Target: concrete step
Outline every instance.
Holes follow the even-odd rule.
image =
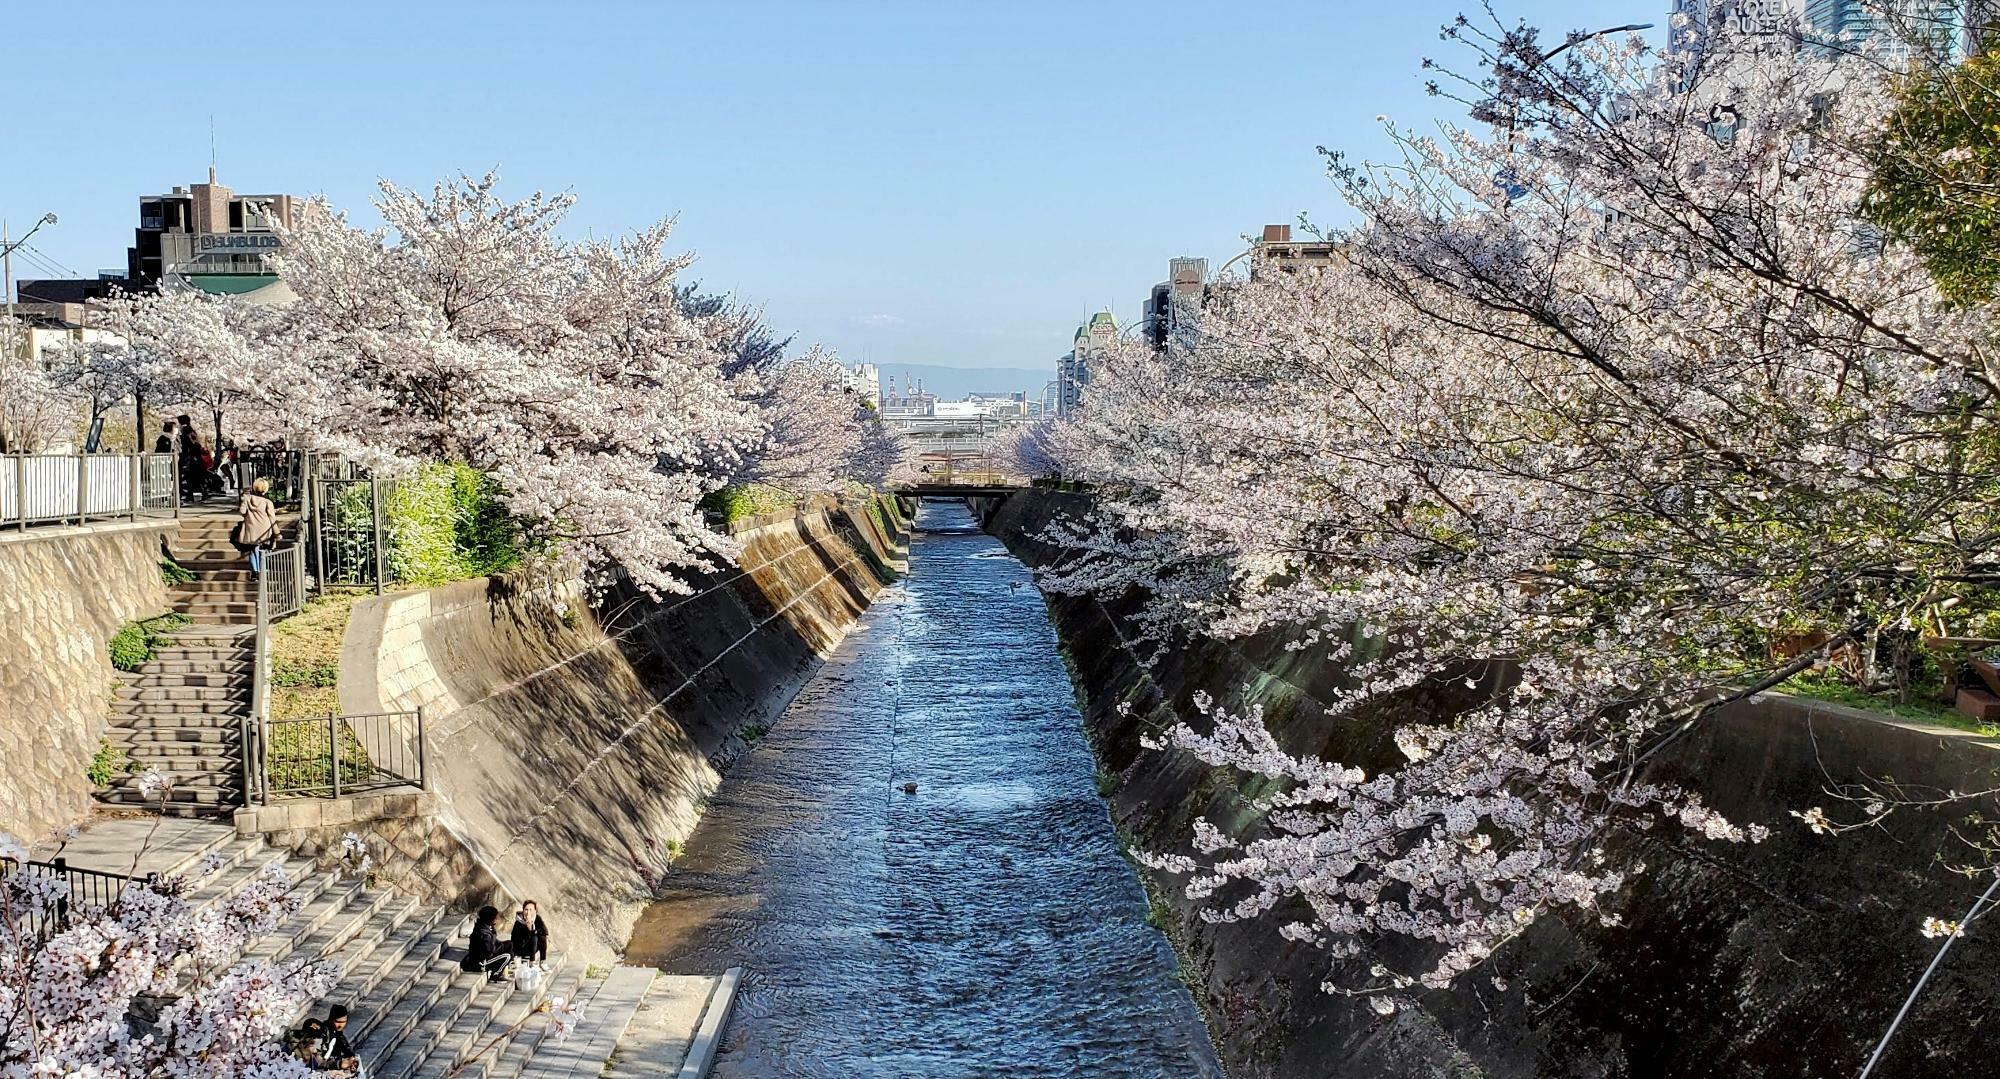
[[[385,1056],[432,1003],[455,982],[459,974],[456,960],[444,958],[444,951],[457,930],[458,921],[439,918],[392,967],[379,973],[376,988],[352,1011],[351,1026],[357,1033],[349,1037],[359,1046],[364,1038]]]
[[[123,679],[126,686],[134,689],[182,687],[248,688],[247,671],[242,674],[231,672],[193,672],[155,671],[149,668],[136,673],[126,674]]]
[[[437,1061],[436,1075],[441,1076],[462,1056],[470,1056],[493,1036],[486,1033],[505,1004],[516,994],[511,981],[488,982],[481,978],[468,978],[469,991],[456,1001],[450,995],[433,1006],[431,1013],[382,1066],[379,1072],[383,1079],[414,1079]]]
[[[221,674],[245,679],[252,673],[254,664],[251,650],[240,654],[233,653],[199,658],[188,657],[177,654],[161,653],[157,658],[143,666],[139,674],[186,675],[196,674],[203,675]]]
[[[374,1025],[408,992],[441,952],[451,933],[443,908],[413,903],[406,920],[389,931],[372,952],[348,966],[330,1000],[348,1005],[354,1013],[350,1022],[357,1038],[360,1032],[371,1032]],[[325,1015],[325,1007],[316,1007],[314,1014]]]
[[[435,1052],[418,1073],[418,1079],[489,1079],[504,1072],[510,1057],[522,1062],[533,1052],[547,1026],[547,1020],[534,1020],[529,1017],[553,994],[567,999],[577,981],[564,956],[558,954],[549,961],[546,977],[533,992],[514,991],[467,1048],[462,1048],[454,1057]],[[515,1045],[523,1045],[522,1053],[514,1058]]]
[[[232,756],[241,739],[234,727],[162,727],[145,728],[111,727],[106,736],[113,746],[129,753],[143,753],[154,756]]]
[[[572,1076],[599,1076],[613,1054],[657,973],[651,968],[620,966],[613,969],[593,993],[574,1032],[562,1042],[540,1047],[520,1073],[521,1079],[567,1079]]]
[[[169,743],[160,745],[165,751],[148,747],[130,755],[141,766],[150,766],[164,773],[177,776],[194,774],[213,775],[239,772],[241,767],[240,759],[231,752],[233,748],[212,743],[189,743],[184,746]],[[180,752],[187,746],[202,748],[205,752],[195,753]]]
[[[250,691],[248,687],[220,686],[149,685],[145,686],[120,686],[113,693],[118,699],[157,701],[240,700],[247,703]]]
[[[153,766],[172,781],[171,795],[191,794],[185,798],[170,798],[169,800],[200,801],[189,792],[215,791],[228,791],[232,797],[242,787],[239,766],[233,764],[227,768],[214,771],[182,769],[178,766],[191,758],[163,758]],[[114,777],[108,785],[111,795],[130,791],[136,795],[143,780],[140,774],[122,774]],[[166,766],[170,760],[177,766],[171,770]]]
[[[183,810],[194,812],[217,812],[239,806],[242,800],[236,791],[210,787],[177,787],[166,792],[164,800],[159,796],[144,798],[137,789],[122,787],[99,793],[97,797],[100,802],[112,805],[168,811]]]
[[[478,1079],[478,1068],[484,1068],[484,1079],[517,1079],[544,1045],[552,1047],[558,1043],[545,1020],[522,1031],[493,1059],[467,1069],[467,1079]],[[586,1012],[590,1005],[590,996],[604,983],[602,978],[586,978],[587,969],[571,963],[552,977],[545,998],[579,1002]]]
[[[175,729],[179,727],[212,727],[234,731],[239,718],[250,714],[250,701],[220,701],[121,701],[112,708],[114,728],[129,731],[143,731],[147,729]]]
[[[169,634],[177,644],[185,644],[191,647],[231,648],[254,648],[254,631],[243,627],[196,623],[173,631]]]

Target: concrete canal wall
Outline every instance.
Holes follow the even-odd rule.
[[[1612,930],[1586,918],[1546,918],[1483,971],[1386,1019],[1360,1003],[1318,991],[1330,968],[1322,952],[1278,938],[1275,917],[1250,925],[1205,924],[1171,883],[1158,889],[1229,1072],[1234,1077],[1607,1076],[1852,1077],[1936,947],[1918,933],[1925,915],[1959,917],[1979,887],[1946,867],[1974,856],[1949,833],[1974,812],[2000,819],[2000,806],[1985,796],[1942,813],[1898,812],[1880,829],[1835,838],[1811,835],[1788,811],[1831,803],[1827,787],[1867,775],[1938,790],[1981,791],[2000,786],[2000,754],[1992,740],[1795,699],[1770,697],[1734,710],[1684,742],[1648,776],[1693,787],[1736,822],[1768,825],[1775,835],[1756,847],[1700,842],[1668,828],[1613,836],[1610,857],[1642,874],[1607,906],[1625,922]],[[1049,611],[1065,643],[1100,766],[1117,781],[1110,799],[1115,820],[1137,843],[1155,850],[1185,851],[1190,820],[1252,821],[1233,776],[1214,772],[1183,754],[1143,751],[1139,732],[1172,712],[1191,717],[1190,697],[1203,690],[1234,709],[1258,702],[1287,748],[1380,769],[1398,760],[1388,738],[1395,715],[1334,722],[1321,704],[1342,673],[1314,651],[1287,651],[1283,637],[1200,642],[1146,661],[1125,645],[1138,595],[1112,601],[1049,595]],[[2000,931],[1989,923],[1967,934],[1929,987],[1878,1074],[1909,1079],[1995,1074],[1990,1056],[2000,1018]],[[1034,491],[986,507],[988,528],[1031,566],[1067,557],[1037,537],[1054,516],[1084,508],[1082,496]],[[1399,706],[1419,710],[1449,706],[1417,695]],[[1352,975],[1358,980],[1376,955],[1363,954]]]
[[[440,820],[509,897],[539,900],[561,945],[574,958],[601,960],[624,946],[638,914],[746,735],[773,720],[890,578],[906,537],[894,506],[827,502],[753,522],[736,537],[745,547],[738,566],[701,578],[693,594],[655,599],[625,590],[586,603],[574,589],[527,588],[511,580],[485,579],[363,601],[354,608],[341,663],[340,706],[350,714],[424,707],[429,734],[429,768]]]

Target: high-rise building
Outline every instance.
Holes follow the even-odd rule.
[[[1057,414],[1070,414],[1080,405],[1082,388],[1090,382],[1092,364],[1116,346],[1117,328],[1114,316],[1107,310],[1091,316],[1073,335],[1073,349],[1058,361]]]
[[[1169,279],[1154,286],[1144,304],[1145,325],[1143,332],[1155,350],[1164,349],[1168,342],[1193,326],[1206,295],[1207,281],[1207,259],[1180,256],[1169,261]]]
[[[1967,31],[1980,25],[1987,5],[1976,0],[1805,0],[1803,26],[1807,40],[1823,51],[1851,51],[1873,46],[1889,59],[1906,58],[1921,47],[1944,55],[1962,55],[1973,35]]]

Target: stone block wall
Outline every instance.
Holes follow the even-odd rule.
[[[262,835],[268,844],[314,859],[323,870],[345,865],[343,837],[351,832],[363,838],[372,861],[367,876],[371,884],[390,887],[407,896],[466,912],[507,898],[490,872],[439,816],[440,800],[431,792],[401,791],[331,799],[302,799],[237,811],[234,821],[239,835]]]
[[[0,829],[31,841],[68,823],[93,805],[86,771],[106,728],[116,675],[108,659],[107,642],[125,622],[164,612],[167,599],[159,568],[160,538],[173,527],[169,522],[0,531],[0,759],[7,773],[0,783]]]
[[[883,535],[864,505],[814,503],[735,535],[745,550],[737,566],[697,578],[691,595],[656,597],[616,590],[587,604],[575,590],[524,587],[507,580],[478,580],[356,604],[343,651],[339,693],[343,712],[355,713],[424,708],[431,781],[445,821],[512,896],[537,898],[570,955],[596,962],[617,953],[728,762],[744,746],[738,731],[774,719],[885,582],[903,536]]]
[[[1604,845],[1611,864],[1640,872],[1604,905],[1619,927],[1568,910],[1540,920],[1485,968],[1444,991],[1421,992],[1391,1017],[1318,988],[1331,974],[1357,984],[1373,962],[1408,965],[1393,940],[1338,966],[1322,950],[1281,940],[1276,926],[1310,911],[1280,910],[1248,923],[1212,925],[1167,877],[1154,881],[1229,1074],[1244,1079],[1319,1079],[1325,1075],[1534,1077],[1723,1076],[1780,1079],[1855,1075],[1938,945],[1919,933],[1925,915],[1959,918],[1985,883],[1951,871],[1979,858],[1952,834],[1970,813],[2000,820],[2000,742],[1807,700],[1767,695],[1724,713],[1657,760],[1645,778],[1696,790],[1731,820],[1773,830],[1763,844],[1710,843],[1673,828],[1612,832]],[[1140,848],[1185,853],[1195,816],[1238,823],[1257,817],[1237,775],[1210,770],[1184,753],[1144,750],[1139,738],[1148,725],[1195,714],[1191,698],[1203,692],[1234,712],[1258,704],[1286,749],[1379,770],[1399,761],[1390,736],[1400,717],[1452,708],[1447,696],[1413,696],[1365,718],[1332,719],[1325,704],[1344,675],[1322,648],[1290,649],[1281,633],[1234,641],[1195,640],[1160,655],[1135,656],[1129,619],[1143,596],[1108,599],[1052,595],[1047,600],[1086,704],[1084,718],[1103,772],[1116,777],[1111,813]],[[2000,1004],[2000,933],[1983,924],[1958,941],[1877,1071],[1905,1079],[1945,1079],[1994,1073],[1983,1029]],[[1899,811],[1877,828],[1835,837],[1811,834],[1790,812],[1833,802],[1828,788],[1866,777],[1891,777],[1918,790],[1990,792],[1939,812]],[[1032,566],[1069,556],[1040,537],[1051,518],[1088,508],[1080,495],[1033,491],[988,507],[988,528]]]

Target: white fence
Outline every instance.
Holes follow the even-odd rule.
[[[53,522],[82,522],[93,519],[175,516],[180,506],[176,454],[0,454],[0,527],[20,527]]]

